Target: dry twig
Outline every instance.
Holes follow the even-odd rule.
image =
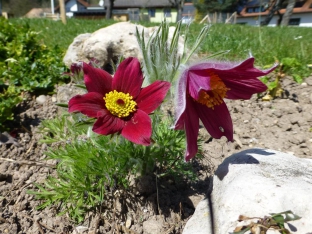
[[[0,161],[1,160],[14,163],[28,165],[35,166],[48,167],[52,168],[56,168],[56,166],[51,164],[48,164],[40,162],[22,160],[19,161],[7,158],[4,158],[0,157]]]

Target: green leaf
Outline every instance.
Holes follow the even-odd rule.
[[[280,214],[278,215],[276,215],[272,216],[272,218],[275,222],[280,224],[284,224],[285,220],[284,222],[284,217]]]
[[[269,77],[265,76],[259,78],[264,84],[268,84],[269,80]]]
[[[59,106],[60,107],[68,108],[68,104],[64,103],[56,103],[55,105]]]
[[[87,89],[85,85],[75,84],[76,87],[81,88],[86,90]]]
[[[234,234],[243,234],[250,230],[251,228],[252,227],[247,227],[243,229],[240,231],[236,231],[232,233]]]
[[[272,90],[277,87],[277,81],[273,81],[271,82],[267,85],[269,90]]]
[[[294,77],[295,82],[301,84],[303,82],[303,78],[299,75],[297,74],[293,74],[293,79]]]

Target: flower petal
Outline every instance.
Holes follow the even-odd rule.
[[[99,68],[95,68],[87,63],[83,63],[84,81],[88,92],[95,92],[99,93],[103,95],[111,91],[112,82],[112,78],[110,74],[103,70]]]
[[[192,66],[188,70],[192,72],[197,71],[205,72],[209,70],[210,70],[214,72],[218,75],[219,75],[222,80],[227,79],[232,79],[234,76],[238,79],[248,79],[251,77],[255,78],[256,77],[260,77],[265,75],[269,73],[274,70],[277,66],[279,64],[275,64],[270,68],[266,70],[260,70],[254,67],[254,63],[255,59],[252,57],[240,62],[236,62],[212,61],[200,63]]]
[[[77,63],[75,63],[71,64],[70,69],[72,75],[78,74],[80,73],[82,69],[83,63],[79,62]]]
[[[200,89],[209,90],[210,88],[208,83],[209,79],[209,70],[213,72],[219,76],[226,86],[231,89],[227,93],[226,98],[233,99],[249,99],[253,93],[257,93],[264,92],[268,88],[257,78],[266,75],[276,68],[277,64],[266,70],[260,70],[254,67],[254,59],[255,58],[251,57],[239,63],[223,62],[218,61],[212,62],[208,62],[195,65],[189,68],[189,90],[190,94],[193,98],[197,100]]]
[[[175,120],[174,129],[184,129],[184,123],[186,106],[187,86],[188,72],[186,71],[184,71],[178,81],[175,93]],[[183,122],[183,126],[182,124]]]
[[[184,111],[179,117],[179,118],[176,119],[174,124],[173,129],[178,130],[184,130],[185,128],[184,124],[185,122],[185,115],[186,115]]]
[[[139,109],[147,113],[148,114],[155,110],[161,103],[164,99],[170,87],[170,83],[165,81],[155,81],[155,82],[148,86],[142,89],[139,95],[136,100],[135,100],[137,104]]]
[[[107,135],[119,132],[122,130],[125,124],[125,121],[113,115],[107,110],[102,110],[102,111],[98,117],[97,121],[94,123],[93,128],[92,130],[97,133],[103,135]]]
[[[260,70],[255,67],[254,68],[254,63],[255,59],[252,57],[249,58],[243,61],[236,66],[235,65],[232,69],[228,69],[231,71],[229,72],[236,72],[240,73],[241,77],[245,78],[246,79],[251,76],[254,77],[260,77],[266,75],[272,71],[276,68],[278,64],[277,63],[275,64],[270,68],[266,70]]]
[[[198,150],[197,140],[198,136],[199,126],[199,118],[195,108],[195,103],[191,98],[187,98],[187,105],[185,113],[185,119],[184,123],[185,131],[186,135],[187,145],[185,156],[185,161],[188,161],[195,156]]]
[[[68,105],[69,106],[68,111],[71,112],[80,112],[88,116],[89,117],[95,118],[98,116],[98,112],[102,111],[105,107],[105,103],[102,95],[96,92],[92,92],[82,95],[77,95],[70,99]]]
[[[231,117],[227,107],[225,103],[223,102],[222,104],[214,106],[214,109],[205,106],[201,104],[197,103],[194,102],[196,111],[197,111],[198,115],[206,129],[213,138],[217,138],[218,139],[224,136],[229,140],[227,141],[233,141],[233,125]]]
[[[202,71],[198,70],[199,71],[189,71],[188,89],[190,96],[196,100],[198,100],[200,90],[204,90],[207,91],[211,90],[210,83],[210,76],[206,69]]]
[[[256,78],[252,79],[246,80],[239,80],[235,79],[231,80],[223,80],[224,84],[230,89],[226,94],[226,98],[229,99],[250,99],[253,94],[263,92],[267,90],[267,86],[262,82]]]
[[[121,135],[130,141],[136,144],[147,145],[145,146],[150,145],[150,139],[152,132],[152,126],[150,117],[143,111],[142,112],[139,108],[134,114],[130,120],[125,122],[125,125],[121,132]]]
[[[119,92],[128,93],[135,99],[136,99],[140,92],[143,81],[143,75],[139,61],[135,58],[131,57],[126,59],[118,66],[118,67],[113,80],[112,84],[112,88],[113,90],[117,90]]]
[[[191,71],[198,70],[202,70],[221,71],[225,71],[239,67],[240,68],[248,68],[253,67],[254,59],[253,57],[249,57],[249,58],[243,61],[236,62],[226,61],[209,60],[208,62],[204,62],[200,63],[194,65],[189,68]]]

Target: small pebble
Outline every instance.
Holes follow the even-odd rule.
[[[46,102],[47,98],[45,95],[41,95],[37,97],[36,100],[37,103],[42,105],[43,104]]]
[[[126,228],[130,228],[132,224],[132,220],[129,216],[126,221],[126,225],[125,223]]]

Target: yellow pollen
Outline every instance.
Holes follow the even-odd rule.
[[[209,72],[210,80],[210,84],[211,90],[207,91],[202,90],[200,91],[198,100],[196,100],[197,102],[207,106],[208,107],[214,109],[214,106],[219,105],[223,103],[223,99],[226,95],[226,92],[229,90],[223,82],[219,77],[218,75],[212,72]]]
[[[129,95],[129,93],[118,92],[115,90],[106,94],[104,98],[103,98],[105,102],[106,107],[110,112],[112,114],[119,117],[120,118],[128,117],[132,112],[136,111],[136,107],[137,103],[133,100],[133,97]]]

